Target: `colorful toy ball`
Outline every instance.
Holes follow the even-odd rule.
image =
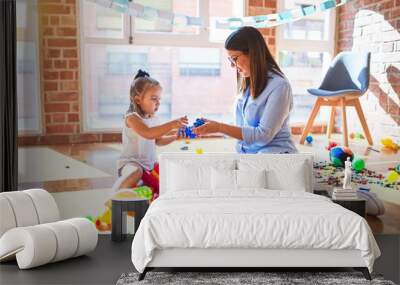
[[[330,161],[337,167],[344,167],[344,163],[347,159],[349,156],[351,161],[353,161],[354,157],[354,155],[350,148],[346,147],[337,146],[330,149]]]
[[[337,146],[337,143],[332,141],[331,140],[326,148],[329,152],[332,148]]]
[[[362,171],[365,167],[365,162],[364,160],[360,158],[357,158],[353,160],[352,165],[353,169],[357,171]]]
[[[310,135],[309,134],[306,138],[306,140],[308,144],[312,143],[313,139],[314,138]]]

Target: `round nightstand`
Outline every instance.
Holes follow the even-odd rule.
[[[145,199],[135,198],[116,198],[112,200],[112,233],[111,235],[112,241],[121,241],[125,239],[127,235],[126,232],[126,227],[127,211],[135,211],[135,232],[136,232],[142,219],[144,216],[149,206],[149,200]]]

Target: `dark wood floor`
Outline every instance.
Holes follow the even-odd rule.
[[[121,275],[123,273],[135,271],[130,257],[131,249],[131,238],[119,243],[112,242],[109,235],[99,235],[99,240],[97,248],[87,256],[83,256],[26,270],[19,270],[16,261],[4,263],[0,264],[0,285],[15,285],[30,284],[34,285],[53,284],[115,284]]]

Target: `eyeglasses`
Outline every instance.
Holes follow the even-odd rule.
[[[241,54],[234,57],[228,57],[228,61],[230,62],[231,66],[232,67],[236,67],[237,65],[237,61],[239,57],[243,55],[244,54]]]

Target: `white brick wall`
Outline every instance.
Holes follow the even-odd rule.
[[[350,42],[346,42],[344,38],[338,38],[342,43],[342,49],[357,51],[371,51],[371,69],[370,90],[360,99],[368,124],[373,135],[374,143],[379,144],[380,137],[387,136],[391,136],[400,141],[400,34],[399,30],[379,12],[375,12],[367,9],[360,9],[360,11],[354,13],[353,32],[353,37]],[[349,108],[348,114],[349,128],[349,132],[361,132],[361,126],[359,121],[353,108]],[[346,28],[348,25],[342,23],[339,27]],[[342,15],[349,12],[341,11]],[[343,47],[343,43],[348,46]]]

